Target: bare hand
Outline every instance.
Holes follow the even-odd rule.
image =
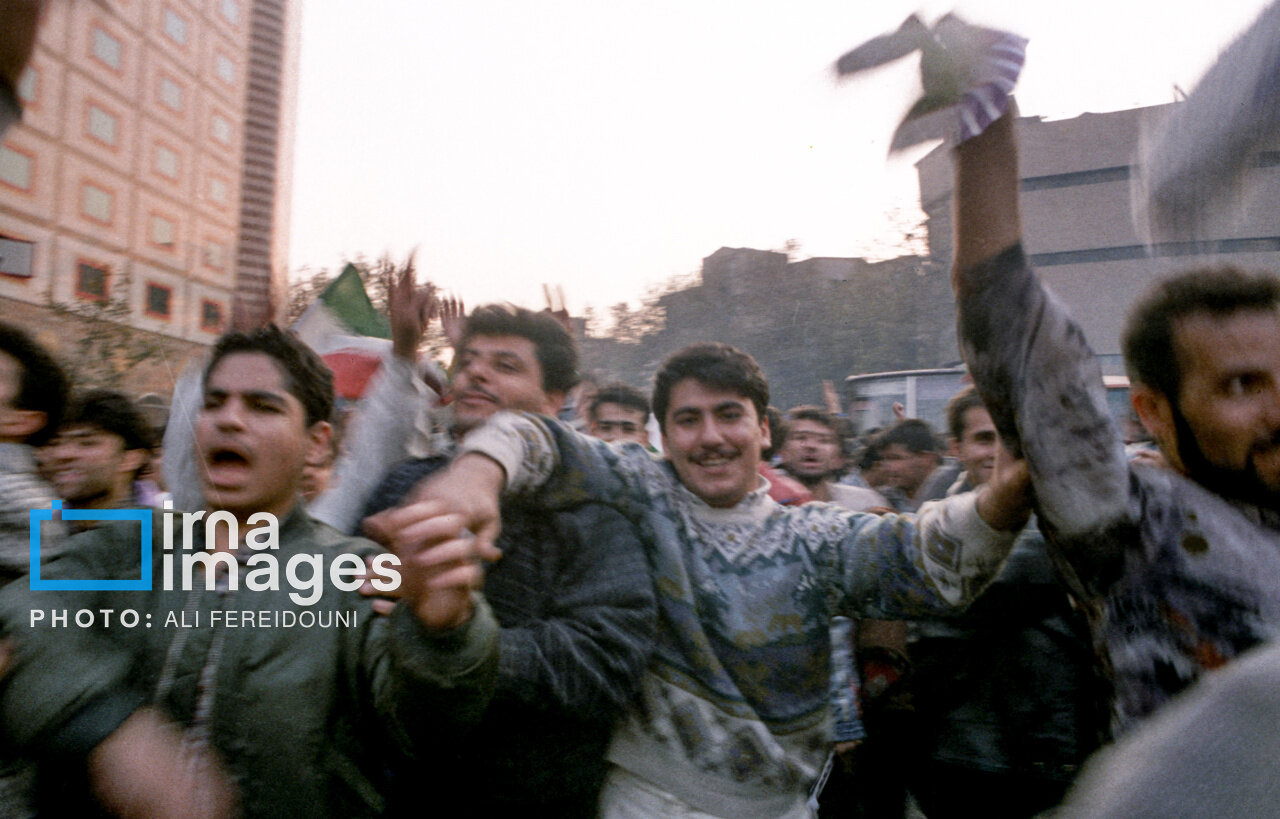
[[[494,561],[502,555],[494,544],[500,529],[498,498],[505,478],[501,467],[487,457],[473,454],[460,456],[449,468],[419,485],[408,504],[367,518],[363,529],[371,537],[394,551],[402,559],[401,595],[410,599],[421,622],[430,628],[450,628],[465,622],[471,615],[470,592],[481,586],[484,576],[482,561]]]
[[[434,285],[428,284],[417,288],[415,278],[414,258],[412,254],[398,273],[391,271],[387,273],[388,315],[391,327],[394,355],[410,362],[417,361],[419,346],[431,319],[438,311]]]
[[[440,300],[438,308],[443,331],[451,346],[457,351],[462,342],[466,316],[465,306],[461,299],[451,296]]]
[[[366,571],[361,577],[363,582],[359,589],[360,594],[371,599],[371,604],[375,614],[386,616],[390,614],[399,598],[404,596],[403,586],[391,591],[383,591],[375,588],[372,581],[382,576],[372,571],[371,563],[372,557],[365,557]]]
[[[112,814],[133,819],[226,819],[237,813],[234,784],[211,748],[186,741],[179,729],[152,709],[143,708],[133,714],[92,751],[88,759],[90,782],[95,795]]]
[[[997,449],[993,471],[990,479],[979,491],[977,502],[977,511],[980,517],[994,529],[1001,531],[1015,531],[1022,528],[1029,518],[1031,510],[1032,487],[1026,460],[1013,458],[1001,444]]]

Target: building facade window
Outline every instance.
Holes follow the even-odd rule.
[[[203,264],[212,270],[221,271],[225,270],[226,260],[226,247],[220,243],[211,240],[206,242],[203,251]]]
[[[210,177],[208,186],[209,194],[209,198],[218,205],[226,205],[228,198],[228,186],[225,181],[217,177]]]
[[[29,65],[20,76],[16,88],[17,95],[25,105],[32,105],[36,103],[39,92],[39,71],[33,66]]]
[[[165,8],[163,14],[163,30],[166,36],[177,45],[186,47],[188,37],[187,22],[183,17],[171,8]]]
[[[234,64],[229,56],[221,52],[215,53],[215,61],[214,65],[216,74],[221,81],[228,85],[233,85],[235,80],[235,71]]]
[[[149,238],[152,243],[166,249],[173,249],[176,239],[176,226],[172,220],[157,214],[152,214],[150,218],[149,231]]]
[[[176,152],[162,144],[155,144],[153,156],[153,167],[157,173],[171,180],[177,180],[179,160]]]
[[[9,186],[25,191],[30,191],[32,186],[33,170],[34,163],[32,157],[6,145],[0,145],[0,181]]]
[[[82,188],[82,196],[81,209],[83,215],[95,221],[105,224],[110,224],[112,220],[113,208],[113,193],[90,183],[85,183]]]
[[[114,70],[120,70],[122,58],[122,46],[120,41],[102,29],[95,27],[92,32],[91,52],[94,58]]]
[[[145,311],[147,315],[158,318],[168,319],[171,314],[171,306],[172,288],[154,283],[148,283],[146,287],[146,303]]]
[[[220,143],[229,146],[232,140],[232,127],[230,121],[221,115],[215,114],[212,119],[211,124],[211,134],[214,139]]]
[[[239,21],[240,11],[238,0],[220,0],[219,7],[220,12],[223,18],[232,25],[237,25]]]
[[[174,80],[163,75],[159,81],[159,98],[164,105],[173,111],[180,113],[184,108],[184,93],[182,87]]]
[[[221,332],[223,325],[223,308],[221,304],[217,302],[205,299],[201,304],[201,314],[200,325],[201,329],[210,332]]]
[[[78,262],[76,270],[76,280],[75,291],[77,296],[83,299],[101,301],[106,301],[108,294],[108,282],[109,274],[106,268],[87,262]]]
[[[115,147],[117,143],[117,128],[118,122],[117,117],[95,104],[88,105],[87,132],[96,140],[108,146]]]
[[[4,236],[0,236],[0,275],[28,279],[33,276],[34,243]]]

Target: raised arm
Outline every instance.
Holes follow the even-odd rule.
[[[959,341],[976,385],[1006,445],[1027,459],[1040,513],[1051,530],[1067,538],[1078,555],[1103,539],[1096,537],[1128,519],[1129,485],[1122,444],[1109,415],[1099,364],[1080,331],[1032,273],[1020,243],[1016,142],[1012,114],[1007,114],[982,133],[962,143],[955,151],[956,260],[952,278],[957,294]]]

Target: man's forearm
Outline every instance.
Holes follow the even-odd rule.
[[[1019,176],[1014,121],[1017,110],[1011,105],[1011,109],[981,134],[960,144],[955,150],[955,247],[953,280],[958,291],[963,286],[962,273],[1020,241],[1021,233],[1019,206]]]

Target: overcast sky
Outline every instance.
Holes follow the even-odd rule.
[[[541,308],[542,282],[563,285],[571,311],[640,299],[645,287],[700,268],[701,259],[722,246],[781,249],[790,238],[799,241],[799,256],[892,256],[904,230],[920,219],[913,162],[921,153],[887,159],[887,138],[914,96],[915,58],[853,83],[834,84],[829,66],[847,49],[921,11],[929,21],[952,8],[970,20],[1012,30],[1029,38],[1028,62],[1017,92],[1023,114],[1060,118],[1171,101],[1175,84],[1188,91],[1222,48],[1260,13],[1264,0],[1072,0],[974,0],[958,3],[851,0],[536,0],[306,0],[303,19],[290,267],[337,267],[345,256],[402,255],[416,245],[421,273],[472,304],[502,299]]]

